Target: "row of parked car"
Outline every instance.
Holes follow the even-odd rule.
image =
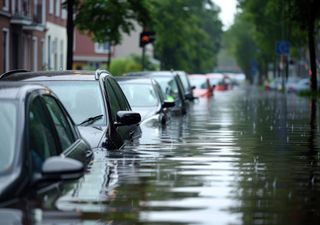
[[[193,94],[195,87],[190,84],[189,76],[184,71],[166,71],[134,72],[122,77],[116,78],[104,70],[98,70],[94,72],[84,71],[64,71],[30,72],[23,70],[16,70],[0,75],[0,125],[2,132],[0,136],[1,162],[0,175],[0,205],[11,205],[13,199],[26,195],[32,190],[45,188],[54,182],[77,179],[81,177],[92,160],[96,149],[104,149],[109,150],[120,149],[129,142],[135,142],[141,135],[141,124],[151,122],[157,122],[161,125],[166,125],[172,116],[179,116],[187,113],[189,104],[196,98]]]

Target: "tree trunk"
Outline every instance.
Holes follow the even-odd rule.
[[[71,70],[72,69],[73,59],[73,51],[74,33],[74,20],[73,22],[74,8],[75,0],[67,0],[67,70]]]
[[[310,58],[311,74],[311,90],[313,91],[317,91],[317,73],[316,62],[315,43],[315,31],[314,33],[315,27],[315,20],[313,15],[310,15],[311,18],[310,19],[308,25],[308,36],[309,54]]]

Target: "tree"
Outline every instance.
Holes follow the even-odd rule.
[[[156,58],[160,60],[162,70],[176,69],[179,70],[185,70],[191,73],[211,72],[216,62],[216,56],[220,46],[220,39],[222,32],[222,26],[221,22],[218,18],[218,10],[210,1],[204,0],[199,1],[187,0],[179,0],[175,1],[167,0],[152,0],[152,14],[154,18],[153,29],[156,33],[155,52]]]
[[[135,29],[134,24],[136,21],[143,27],[148,25],[151,20],[148,0],[86,0],[80,2],[77,8],[75,19],[75,26],[81,31],[91,36],[95,42],[108,42],[111,50],[111,46],[121,43],[121,37],[124,32],[128,34]],[[110,66],[111,59],[111,55],[109,52],[108,67]]]
[[[307,32],[309,52],[310,57],[311,79],[311,88],[313,91],[317,91],[317,75],[315,42],[316,26],[317,21],[320,19],[320,0],[292,0],[288,2],[287,1],[288,9],[287,13],[292,20],[300,27],[302,31],[306,31]]]
[[[248,22],[243,14],[237,14],[234,19],[234,23],[224,34],[223,41],[223,45],[235,58],[238,64],[246,76],[246,78],[252,82],[253,80],[252,68],[252,64],[256,61],[257,52],[257,48],[252,34],[254,28],[252,24]]]

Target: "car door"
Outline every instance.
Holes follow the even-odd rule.
[[[57,135],[63,154],[67,157],[73,158],[78,160],[86,164],[90,161],[92,156],[92,152],[88,144],[81,138],[77,129],[65,110],[59,100],[54,97],[50,95],[43,95],[42,99],[47,110],[51,118],[51,120],[56,131]]]
[[[118,145],[116,146],[120,146],[126,141],[131,140],[138,137],[140,135],[137,131],[138,124],[131,125],[117,126],[113,125],[115,124],[113,123],[117,121],[117,112],[120,111],[131,111],[131,108],[127,100],[120,87],[114,79],[108,76],[105,80],[104,85],[105,83],[105,89],[107,93],[110,110],[111,114],[110,116],[112,121],[111,125],[112,127],[111,132],[116,132],[116,134],[112,133],[110,137],[115,139],[113,141],[121,142],[116,144]]]

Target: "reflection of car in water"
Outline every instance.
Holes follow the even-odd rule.
[[[84,171],[84,164],[91,162],[92,154],[89,144],[82,139],[79,132],[57,97],[47,88],[39,85],[34,85],[22,83],[4,82],[0,82],[0,125],[1,129],[0,142],[0,181],[0,198],[2,206],[12,204],[16,198],[33,194],[37,192],[48,192],[56,187],[51,186],[55,183],[67,180],[73,180],[82,176]]]
[[[131,108],[127,100],[120,87],[113,77],[107,71],[98,71],[94,72],[86,71],[51,71],[49,72],[17,72],[3,78],[1,80],[14,81],[20,81],[38,83],[44,84],[49,87],[55,92],[62,102],[71,116],[78,126],[80,131],[83,136],[90,144],[92,148],[104,146],[110,149],[116,149],[121,147],[128,141],[132,141],[140,136],[140,129],[138,125],[140,121],[140,115],[131,111]]]
[[[132,109],[140,114],[142,118],[142,122],[151,121],[151,120],[165,125],[169,117],[168,112],[168,108],[175,106],[173,102],[166,100],[164,95],[159,84],[153,79],[147,77],[143,77],[125,76],[117,79]]]
[[[193,91],[194,96],[199,97],[209,97],[213,96],[214,86],[211,86],[209,79],[205,75],[197,74],[199,75],[194,74],[190,74],[189,77],[192,87],[193,85],[195,88]]]

